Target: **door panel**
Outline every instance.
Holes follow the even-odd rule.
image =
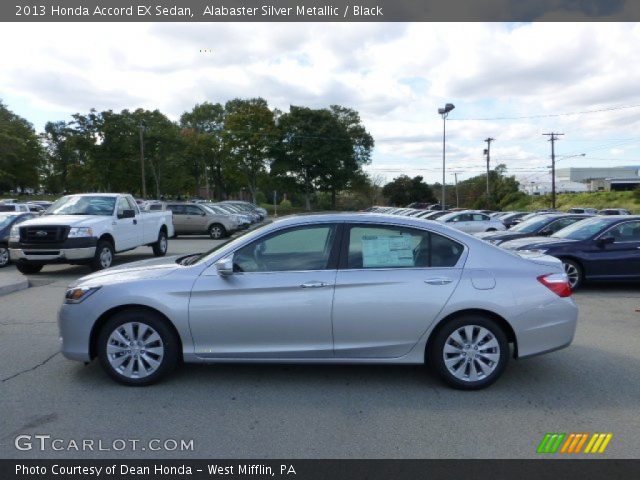
[[[190,302],[190,323],[197,355],[204,357],[233,357],[242,358],[331,357],[333,353],[331,312],[336,270],[311,272],[240,273],[225,277],[214,275],[203,275],[196,280]]]
[[[603,238],[610,237],[614,239],[614,243],[603,245],[595,241],[586,250],[587,261],[585,265],[587,276],[594,279],[599,278],[603,279],[615,277],[620,278],[640,278],[640,222],[631,220],[611,229],[602,236]]]
[[[351,225],[346,229],[340,267],[336,279],[333,313],[334,347],[336,357],[369,358],[397,357],[407,354],[444,307],[459,282],[462,269],[456,267],[464,250],[463,246],[452,240],[437,234],[411,228],[382,225]]]
[[[142,227],[136,218],[118,218],[124,211],[130,209],[130,206],[124,197],[119,197],[116,208],[116,216],[114,220],[114,235],[116,244],[115,247],[116,251],[120,251],[130,249],[138,246],[138,240]]]

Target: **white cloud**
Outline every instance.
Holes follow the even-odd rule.
[[[97,109],[158,108],[175,119],[185,110],[202,101],[223,102],[234,97],[264,96],[272,106],[285,110],[292,104],[322,107],[337,103],[357,109],[377,142],[372,170],[390,177],[402,173],[422,174],[431,181],[440,180],[442,122],[435,110],[449,100],[457,105],[448,122],[448,166],[471,173],[484,168],[483,139],[490,135],[498,139],[492,147],[492,163],[506,163],[513,173],[536,175],[548,164],[549,146],[542,133],[556,130],[566,134],[558,145],[560,153],[586,152],[587,156],[578,160],[566,159],[566,163],[589,164],[590,151],[604,151],[615,163],[640,162],[635,145],[617,148],[612,139],[640,138],[640,108],[581,115],[511,120],[467,120],[502,117],[526,117],[640,104],[640,48],[640,27],[636,24],[613,23],[453,24],[407,24],[385,23],[332,24],[323,23],[247,24],[79,24],[3,24],[0,39],[5,45],[0,80],[0,96],[5,102],[28,106],[29,112],[38,112],[38,118],[60,119],[60,115]]]

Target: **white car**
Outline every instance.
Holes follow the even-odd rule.
[[[18,270],[26,275],[39,272],[45,264],[57,263],[74,264],[87,264],[94,270],[101,270],[111,266],[115,253],[130,250],[143,245],[152,247],[155,256],[164,256],[167,250],[168,238],[174,235],[174,229],[171,212],[166,211],[150,212],[141,212],[135,200],[130,194],[75,194],[62,197],[51,206],[43,216],[25,222],[12,228],[9,239],[9,249],[11,260],[15,262]]]
[[[458,211],[442,216],[436,220],[440,222],[445,223],[449,226],[470,234],[482,232],[501,231],[506,229],[505,225],[498,219],[492,218],[485,214],[474,211]]]
[[[26,213],[30,211],[28,204],[18,203],[0,203],[0,212],[21,212]]]

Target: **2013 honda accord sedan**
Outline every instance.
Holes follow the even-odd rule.
[[[84,362],[97,358],[110,377],[129,386],[155,383],[169,373],[179,361],[205,363],[228,362],[255,362],[381,364],[428,364],[453,388],[476,389],[491,385],[503,372],[510,356],[522,358],[566,347],[573,339],[578,313],[560,260],[543,255],[530,259],[501,249],[445,225],[414,218],[364,213],[289,217],[264,226],[205,253],[130,264],[83,277],[68,289],[58,317],[63,353],[68,358]]]

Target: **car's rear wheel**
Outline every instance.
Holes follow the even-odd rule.
[[[581,266],[576,262],[572,260],[566,259],[562,259],[563,268],[567,276],[572,290],[576,290],[581,286],[583,279],[583,274]]]
[[[209,234],[212,239],[217,240],[225,237],[226,235],[226,231],[224,227],[220,224],[214,224],[209,227]]]
[[[444,381],[451,386],[459,389],[472,390],[484,388],[495,382],[503,372],[509,359],[509,346],[507,338],[501,327],[492,319],[478,315],[467,315],[453,319],[446,323],[437,333],[430,343],[429,348],[429,356],[430,364]]]
[[[154,256],[159,257],[163,256],[166,254],[168,247],[168,239],[167,234],[163,229],[159,233],[157,242],[153,244],[152,248],[153,250]]]
[[[122,384],[133,386],[141,386],[153,384],[160,380],[174,369],[179,358],[178,343],[174,333],[160,316],[151,312],[143,310],[128,310],[119,313],[110,318],[100,332],[98,340],[98,357],[103,368],[111,378]]]
[[[3,245],[0,245],[0,268],[5,267],[8,265],[10,260],[9,251],[7,247]]]
[[[24,263],[19,261],[16,265],[17,270],[26,275],[39,273],[42,269],[43,265]]]

